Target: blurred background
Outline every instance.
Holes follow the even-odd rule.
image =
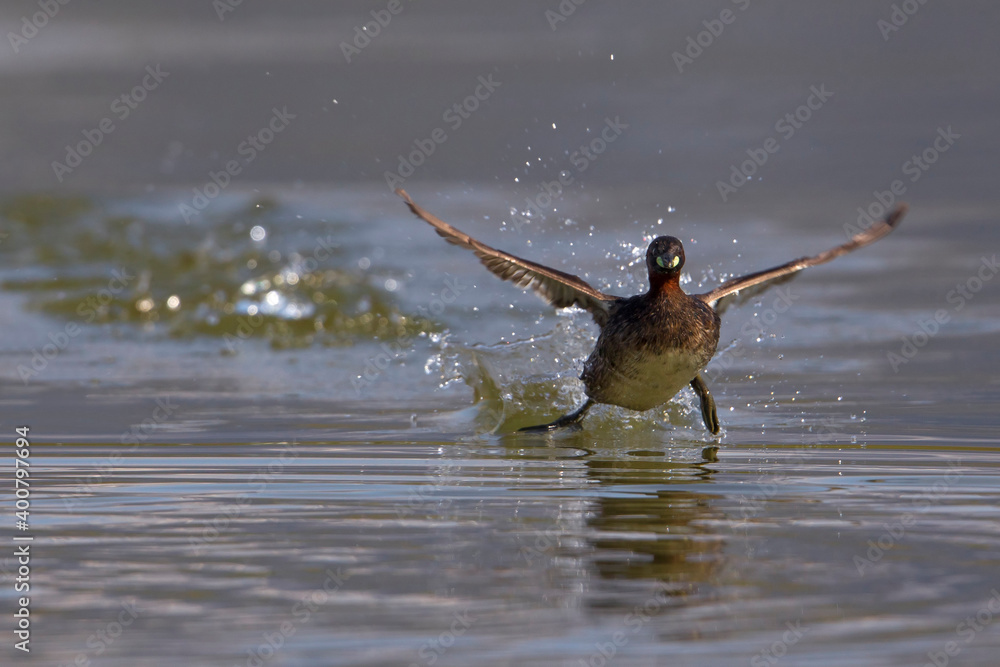
[[[842,203],[841,218],[898,175],[900,165],[931,142],[938,127],[951,126],[966,139],[908,198],[967,203],[991,198],[991,160],[997,149],[990,110],[997,107],[996,48],[989,39],[996,8],[988,2],[967,2],[948,10],[925,5],[900,28],[892,24],[894,4],[865,2],[784,4],[764,1],[697,3],[563,3],[575,11],[563,18],[558,3],[511,2],[473,9],[445,2],[403,0],[385,28],[372,22],[388,3],[355,2],[217,3],[186,0],[169,3],[72,0],[29,39],[4,48],[0,71],[8,92],[2,103],[2,187],[6,191],[135,192],[197,186],[235,154],[241,141],[264,126],[276,106],[296,115],[293,123],[238,179],[240,187],[376,186],[409,150],[436,127],[448,129],[447,142],[420,168],[415,181],[490,186],[515,201],[534,194],[535,181],[549,180],[568,166],[568,157],[606,117],[618,117],[630,127],[618,145],[585,173],[586,185],[653,185],[670,202],[718,204],[715,183],[729,175],[729,167],[774,132],[776,122],[805,102],[812,86],[824,86],[834,94],[799,134],[781,142],[781,152],[737,198],[742,208],[818,195]],[[51,165],[106,116],[117,126],[79,167],[59,181]],[[474,93],[478,77],[491,75],[502,85],[454,131],[441,119],[444,111]],[[113,101],[140,83],[148,65],[170,73],[124,120],[110,110]],[[6,35],[30,33],[21,20],[40,10],[36,2],[10,2],[1,9]],[[718,19],[729,10],[731,23]]]

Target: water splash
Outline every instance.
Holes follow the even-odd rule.
[[[114,323],[141,326],[144,331],[176,337],[246,335],[264,338],[274,346],[341,345],[369,339],[392,339],[436,329],[425,317],[403,312],[385,283],[403,276],[376,275],[357,266],[339,246],[348,222],[310,219],[268,199],[245,199],[243,203],[204,211],[200,224],[184,224],[176,217],[176,202],[154,203],[102,202],[90,199],[31,195],[0,202],[0,222],[6,235],[0,245],[3,288],[33,292],[32,306],[45,313],[84,324]]]

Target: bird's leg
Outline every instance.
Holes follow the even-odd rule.
[[[706,428],[713,434],[718,434],[720,427],[714,400],[707,386],[698,374],[691,380],[690,385],[700,398],[702,415]]]
[[[520,428],[518,432],[542,432],[549,431],[575,424],[582,420],[594,402],[592,399],[588,398],[586,402],[579,409],[574,412],[561,417],[552,422],[545,424],[529,427]]]

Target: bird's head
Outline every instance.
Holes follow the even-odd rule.
[[[671,236],[661,236],[654,239],[647,248],[646,262],[651,284],[655,283],[670,282],[675,283],[678,279],[685,262],[685,255],[682,243],[679,239]]]

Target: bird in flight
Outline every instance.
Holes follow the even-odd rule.
[[[897,226],[908,210],[905,204],[898,205],[882,219],[843,244],[813,256],[799,258],[776,267],[734,278],[703,294],[686,294],[678,283],[686,259],[681,241],[673,236],[658,236],[649,244],[646,255],[649,291],[632,297],[620,297],[600,292],[578,277],[495,249],[456,229],[417,205],[403,189],[395,190],[414,214],[431,225],[447,242],[471,250],[492,273],[523,288],[531,288],[557,309],[576,305],[590,312],[601,332],[581,375],[588,398],[580,408],[547,424],[520,429],[524,431],[547,431],[579,423],[594,403],[610,404],[641,412],[664,404],[688,384],[699,397],[705,427],[715,435],[720,429],[715,402],[700,373],[714,356],[719,341],[721,305],[735,297],[746,298],[809,267],[820,265],[883,238]]]

